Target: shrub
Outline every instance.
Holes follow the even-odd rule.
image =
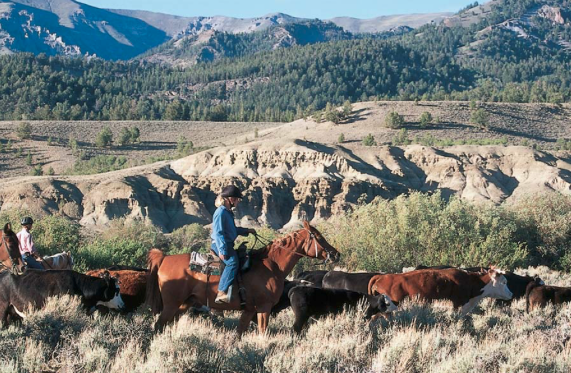
[[[42,176],[43,174],[43,169],[42,165],[37,165],[33,167],[30,173],[31,176]]]
[[[470,118],[470,122],[478,126],[483,129],[488,129],[489,123],[489,115],[484,109],[480,108],[473,112]]]
[[[131,138],[131,142],[134,143],[139,143],[140,141],[140,131],[138,127],[134,126],[130,128]]]
[[[528,252],[525,243],[518,240],[516,220],[500,207],[479,206],[453,197],[448,203],[443,200],[439,193],[429,196],[414,192],[410,197],[401,196],[391,201],[377,199],[371,203],[356,208],[354,212],[345,217],[324,224],[324,232],[329,242],[343,251],[342,265],[351,270],[386,271],[399,271],[405,266],[446,264],[447,265],[467,266],[488,265],[492,263],[508,268],[513,268],[525,264],[528,258]]]
[[[363,138],[362,143],[365,146],[375,146],[376,144],[376,142],[372,134],[368,134],[367,136]]]
[[[129,166],[127,158],[123,156],[118,157],[111,155],[99,155],[90,159],[86,160],[87,154],[82,151],[79,155],[80,159],[75,162],[73,167],[65,171],[66,174],[81,175],[95,174],[119,170],[123,169]]]
[[[404,128],[399,131],[399,133],[394,137],[393,141],[393,145],[396,146],[409,145],[411,142],[408,137],[408,131]]]
[[[27,122],[20,122],[16,129],[16,133],[17,137],[23,140],[25,139],[29,139],[31,138],[32,130],[31,124]]]
[[[49,215],[36,220],[33,227],[33,231],[35,242],[40,250],[42,255],[51,255],[65,251],[71,251],[73,256],[77,251],[81,243],[80,226],[76,223],[66,218],[59,216]]]
[[[200,251],[207,252],[210,248],[210,231],[199,224],[190,224],[173,231],[169,238],[169,246],[171,253],[187,253],[198,250]]]
[[[188,140],[183,136],[182,135],[178,138],[177,147],[177,152],[180,157],[188,156],[189,155],[193,153],[194,149],[194,145],[192,141]],[[248,142],[247,139],[246,137],[246,142]]]
[[[108,126],[105,126],[98,134],[95,141],[96,146],[102,148],[111,146],[113,141],[113,134],[111,130]]]
[[[123,127],[119,135],[119,139],[118,142],[120,146],[125,146],[131,144],[132,139],[132,135],[130,130],[126,127]]]
[[[338,137],[337,143],[338,142],[340,144],[344,142],[345,142],[345,136],[342,132]]]
[[[32,166],[33,162],[33,158],[31,153],[29,150],[26,156],[26,165],[31,166]]]
[[[56,175],[55,174],[55,169],[54,171],[53,167],[50,166],[48,169],[47,173],[46,174],[50,176]]]
[[[385,125],[387,128],[396,129],[401,128],[404,124],[404,117],[396,112],[392,111],[394,112],[389,113],[385,118]]]
[[[421,129],[426,127],[432,123],[433,119],[432,115],[428,112],[423,112],[419,120]]]

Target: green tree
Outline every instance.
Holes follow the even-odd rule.
[[[484,109],[480,108],[473,112],[470,118],[470,122],[478,126],[483,129],[488,129],[489,127],[489,115]]]
[[[140,141],[140,131],[138,127],[134,126],[130,129],[131,135],[131,142],[134,143],[139,143]]]
[[[372,134],[369,134],[363,138],[362,143],[365,146],[373,146],[377,145],[377,144]]]
[[[342,112],[345,118],[346,118],[351,114],[352,110],[352,106],[350,101],[348,100],[346,100],[343,105],[343,110]]]
[[[387,128],[396,129],[401,128],[404,124],[404,117],[396,112],[393,111],[388,114],[385,118],[385,124]]]
[[[393,141],[393,145],[398,146],[405,145],[409,145],[411,142],[408,137],[408,131],[404,128],[402,128],[394,138]]]
[[[47,174],[48,175],[50,176],[55,175],[55,169],[54,171],[53,167],[50,166],[48,169]]]
[[[30,174],[33,176],[42,176],[43,174],[43,170],[42,166],[38,164],[39,165],[34,166],[31,171]]]
[[[22,122],[17,126],[16,133],[18,137],[18,138],[22,139],[22,140],[31,138],[32,130],[31,124],[28,122]]]
[[[184,108],[180,100],[177,99],[170,102],[166,108],[164,116],[165,116],[165,119],[170,120],[182,120],[183,118],[184,112]]]
[[[132,134],[131,130],[126,127],[123,127],[119,135],[119,139],[118,141],[120,146],[125,146],[130,144],[132,140]]]
[[[423,112],[420,117],[420,121],[419,119],[421,129],[426,127],[432,123],[433,119],[432,115],[428,112]]]
[[[110,128],[111,127],[105,126],[98,134],[95,141],[96,146],[102,148],[111,146],[113,141],[113,134]]]

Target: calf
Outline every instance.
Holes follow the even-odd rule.
[[[462,314],[465,315],[473,309],[483,297],[489,297],[507,300],[512,298],[513,294],[507,287],[507,281],[502,272],[494,269],[480,273],[468,272],[460,269],[450,268],[452,269],[433,270],[429,269],[397,274],[375,275],[369,282],[369,294],[383,293],[389,295],[394,302],[399,302],[408,297],[413,298],[417,297],[429,301],[440,299],[451,300],[455,308],[462,307]]]
[[[528,285],[526,291],[526,313],[537,307],[545,307],[549,301],[555,305],[557,305],[571,301],[571,288],[567,287],[560,287],[543,285],[538,280],[529,284]]]
[[[310,317],[319,317],[330,314],[338,314],[342,312],[345,306],[356,306],[360,300],[365,300],[367,307],[366,314],[366,318],[371,318],[374,314],[396,311],[396,307],[388,296],[384,295],[373,296],[356,292],[336,289],[325,289],[307,286],[296,286],[291,289],[288,294],[295,317],[294,328],[295,332],[299,334]]]
[[[330,271],[324,276],[322,284],[323,288],[332,289],[340,289],[367,294],[369,282],[372,277],[380,274],[379,272],[349,273],[338,271]]]
[[[0,321],[6,324],[13,311],[21,317],[25,317],[24,313],[29,307],[40,308],[44,305],[48,297],[67,294],[79,295],[84,306],[88,312],[92,312],[98,304],[104,304],[111,308],[122,308],[124,304],[119,293],[119,288],[114,280],[106,273],[103,278],[92,277],[69,270],[60,270],[44,271],[27,269],[23,275],[16,276],[6,272],[0,274]]]
[[[105,270],[102,269],[98,270],[93,270],[86,273],[88,276],[101,277],[108,273],[114,278],[116,279],[120,289],[120,295],[124,302],[124,306],[123,313],[129,313],[134,311],[145,302],[145,297],[147,277],[147,273],[143,271],[131,270]]]

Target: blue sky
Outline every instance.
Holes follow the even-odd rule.
[[[129,9],[146,10],[184,16],[208,16],[221,15],[242,18],[250,18],[276,12],[280,12],[298,17],[326,19],[341,16],[348,16],[366,19],[386,15],[417,13],[448,12],[455,12],[475,0],[344,0],[77,0],[81,2],[102,8]]]

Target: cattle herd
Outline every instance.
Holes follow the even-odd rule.
[[[571,300],[571,288],[546,286],[541,279],[498,270],[493,268],[456,268],[447,266],[433,267],[419,266],[408,272],[389,274],[376,272],[362,273],[350,273],[338,271],[310,271],[299,274],[294,279],[285,281],[281,298],[272,310],[273,315],[291,306],[295,317],[293,330],[300,334],[309,319],[342,312],[347,307],[364,306],[365,318],[388,317],[390,313],[397,310],[400,302],[407,298],[425,301],[448,300],[464,315],[471,311],[484,297],[496,298],[501,303],[509,303],[516,299],[525,297],[528,312],[537,307],[544,307],[547,303],[560,304]],[[116,266],[107,269],[90,271],[84,274],[69,270],[50,270],[44,271],[27,269],[22,275],[13,274],[9,271],[0,272],[0,321],[5,325],[22,320],[30,308],[41,308],[49,296],[68,294],[79,296],[85,309],[88,314],[98,311],[107,313],[111,309],[126,313],[132,312],[144,304],[148,271],[142,268]]]

